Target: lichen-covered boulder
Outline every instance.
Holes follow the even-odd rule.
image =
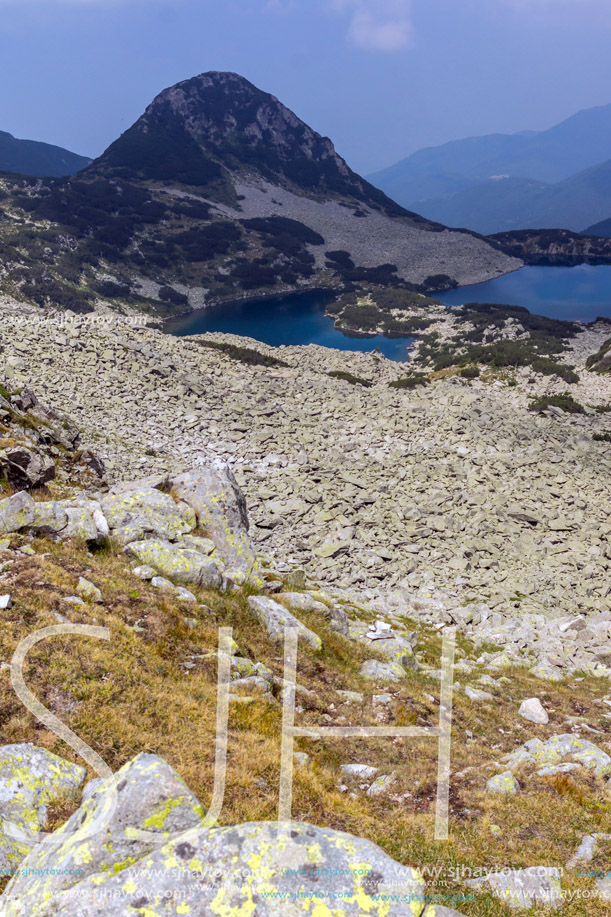
[[[488,793],[503,795],[515,795],[519,792],[520,786],[518,782],[511,771],[507,771],[501,774],[492,777],[487,781],[486,788]]]
[[[203,467],[182,473],[172,480],[172,490],[177,499],[181,499],[195,510],[199,526],[204,529],[214,544],[227,569],[227,575],[235,582],[241,584],[248,581],[261,586],[262,581],[258,567],[254,548],[248,532],[249,526],[245,499],[229,467],[221,466],[217,468]]]
[[[65,529],[68,524],[68,514],[64,508],[54,501],[48,501],[35,503],[34,514],[34,518],[29,528],[41,534],[55,534],[60,533]]]
[[[404,635],[395,631],[392,626],[379,620],[372,624],[368,624],[362,621],[353,621],[350,626],[350,636],[389,658],[392,662],[397,663],[405,669],[419,669],[418,663],[412,645]]]
[[[150,917],[229,917],[234,914],[255,917],[296,917],[337,914],[346,917],[420,917],[425,907],[425,883],[417,871],[396,862],[374,844],[345,833],[293,821],[285,834],[274,821],[207,829],[194,829],[113,872],[110,854],[105,870],[86,862],[84,876],[70,887],[58,892],[65,880],[64,876],[39,879],[31,876],[13,881],[5,893],[3,917],[23,917],[26,913],[40,917],[129,917],[138,914]],[[18,892],[27,910],[19,910]],[[54,867],[62,867],[64,860],[55,860]]]
[[[405,669],[399,662],[389,662],[387,663],[376,660],[368,660],[361,665],[360,674],[368,680],[386,682],[386,681],[395,682],[401,680],[405,675]]]
[[[18,531],[32,524],[35,517],[35,502],[30,495],[22,491],[6,499],[0,501],[0,534],[6,534]]]
[[[189,532],[195,527],[194,521],[189,521],[171,496],[151,486],[142,486],[134,485],[133,491],[122,488],[120,493],[110,493],[101,499],[101,507],[111,529],[113,537],[122,544],[145,539],[149,537],[157,537],[172,541]]]
[[[100,536],[94,519],[92,510],[82,504],[79,506],[64,506],[68,519],[66,526],[61,530],[61,538],[74,538],[83,540],[89,542],[94,542],[98,541]]]
[[[277,602],[267,596],[249,596],[248,601],[249,607],[254,613],[267,631],[270,638],[273,642],[284,640],[284,627],[296,627],[301,638],[311,645],[314,649],[319,650],[322,644],[320,638],[303,624],[289,611]]]
[[[0,747],[0,814],[2,821],[0,828],[0,871],[11,871],[17,867],[37,841],[36,833],[44,829],[47,822],[47,807],[50,801],[65,792],[79,787],[87,774],[84,768],[65,760],[44,749],[25,743]]]
[[[322,615],[329,623],[330,628],[345,636],[349,635],[349,620],[346,612],[334,605],[328,605],[308,593],[296,593],[286,592],[277,595],[277,601],[284,605],[291,611],[299,611],[314,612]]]
[[[586,767],[592,770],[600,777],[611,777],[611,757],[592,742],[572,734],[562,734],[550,738],[544,742],[536,738],[530,740],[501,760],[511,768],[528,763],[537,765],[541,768],[553,767],[564,762],[572,762]]]
[[[488,888],[502,901],[512,909],[521,910],[527,910],[536,905],[540,905],[552,909],[557,909],[563,905],[563,898],[561,888],[561,874],[559,869],[551,867],[534,866],[523,869],[511,870],[495,873],[488,873],[484,876],[469,880],[465,883],[475,888]]]
[[[128,544],[125,548],[126,553],[137,558],[140,563],[152,567],[164,577],[176,584],[193,584],[216,589],[221,587],[223,580],[222,574],[215,561],[190,548],[184,546],[179,543],[175,544],[159,539],[149,539]]]
[[[11,915],[79,914],[81,889],[89,889],[82,905],[89,908],[88,894],[97,887],[102,893],[113,876],[119,879],[118,890],[126,881],[125,870],[133,864],[140,862],[173,837],[200,826],[206,810],[174,770],[157,755],[140,754],[107,780],[95,779],[86,786],[81,806],[64,825],[31,852],[24,867],[32,871],[30,876],[22,874],[14,877],[1,900],[0,912],[3,917]],[[134,913],[116,901],[108,903],[108,914]],[[97,913],[85,909],[82,913]]]

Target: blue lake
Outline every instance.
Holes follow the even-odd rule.
[[[333,319],[325,316],[324,311],[327,304],[337,297],[329,292],[308,292],[260,299],[211,307],[165,325],[165,330],[177,336],[193,335],[208,332],[222,332],[250,337],[274,346],[316,344],[341,350],[367,352],[378,350],[391,360],[407,361],[407,348],[414,338],[390,338],[380,335],[366,338],[349,336],[335,329]]]
[[[592,321],[598,317],[611,317],[611,266],[580,265],[571,267],[527,266],[518,271],[485,283],[465,287],[433,295],[448,305],[459,305],[470,302],[489,302],[523,306],[533,313],[564,320]]]
[[[368,338],[350,336],[335,329],[333,319],[324,315],[325,306],[336,297],[330,292],[318,291],[263,298],[211,307],[166,324],[165,330],[174,335],[182,336],[213,332],[224,332],[252,338],[274,346],[316,344],[341,350],[368,352],[377,350],[390,359],[400,361],[407,359],[407,348],[414,338],[390,338],[380,335]],[[593,266],[583,265],[569,268],[528,266],[518,271],[491,281],[434,295],[448,305],[460,305],[472,301],[512,304],[526,307],[533,313],[561,319],[591,321],[600,316],[611,317],[611,266]]]

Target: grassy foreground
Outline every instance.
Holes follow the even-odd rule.
[[[608,785],[584,769],[546,779],[516,771],[522,790],[515,798],[485,795],[486,779],[503,769],[492,765],[527,739],[571,731],[571,724],[582,721],[600,734],[581,734],[609,752],[606,682],[586,677],[552,685],[533,678],[525,669],[507,668],[493,677],[503,678],[501,690],[477,684],[481,666],[466,678],[457,670],[455,679],[495,692],[495,701],[474,702],[456,689],[454,703],[449,842],[433,841],[437,761],[436,740],[297,739],[295,748],[311,755],[309,765],[295,770],[293,818],[351,832],[375,841],[393,858],[424,871],[430,892],[447,896],[447,904],[472,917],[505,917],[513,912],[490,894],[476,894],[457,881],[470,870],[541,865],[562,867],[574,853],[583,835],[611,830],[611,794]],[[212,791],[216,708],[216,651],[219,626],[231,626],[241,655],[266,664],[279,678],[282,673],[282,644],[273,644],[247,608],[247,593],[226,595],[194,589],[205,608],[178,602],[135,577],[125,556],[112,545],[92,555],[84,544],[57,544],[43,538],[28,541],[35,554],[15,552],[27,540],[11,535],[10,549],[1,551],[2,591],[12,593],[13,607],[1,613],[0,658],[7,664],[19,642],[37,629],[58,623],[58,614],[72,623],[103,625],[111,629],[111,643],[77,636],[56,637],[37,645],[28,656],[24,672],[27,685],[47,707],[102,756],[113,771],[139,752],[154,752],[167,759],[206,806]],[[297,681],[313,694],[298,693],[298,724],[438,725],[439,682],[424,673],[410,672],[400,687],[390,684],[391,704],[373,707],[372,694],[382,691],[359,676],[360,663],[375,654],[333,632],[319,616],[300,614],[301,619],[321,636],[324,648],[318,653],[300,643]],[[276,819],[280,756],[281,704],[257,700],[251,705],[231,705],[227,785],[222,823]],[[32,742],[71,760],[77,760],[72,750],[33,718],[13,692],[7,666],[0,673],[2,743]],[[388,794],[371,799],[339,770],[340,763],[365,762],[397,777]],[[594,881],[566,869],[562,889],[576,896],[564,908],[575,917],[611,914],[611,907],[588,895]],[[549,726],[535,726],[519,719],[517,711],[522,699],[538,695],[550,713]],[[74,608],[65,598],[74,594],[79,575],[92,580],[102,591],[104,602]],[[418,660],[438,668],[442,641],[437,634],[419,629]],[[58,827],[78,804],[78,799],[62,798],[54,806],[52,827]],[[363,692],[364,704],[345,705],[337,689]],[[457,658],[476,659],[480,652],[459,637]],[[587,870],[607,869],[611,845],[602,850]]]

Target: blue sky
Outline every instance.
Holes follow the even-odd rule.
[[[475,134],[545,128],[583,108],[611,102],[611,0],[0,0],[0,128],[19,136],[56,143],[87,155],[97,155],[138,117],[157,91],[207,69],[235,70],[277,96],[319,132],[328,135],[355,169],[365,172],[388,165],[420,147]]]

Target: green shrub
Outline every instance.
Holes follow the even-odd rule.
[[[399,389],[413,389],[417,387],[429,384],[430,380],[426,374],[420,373],[390,381],[389,387]]]
[[[553,406],[558,408],[568,413],[585,413],[585,409],[582,405],[575,401],[570,393],[567,392],[562,394],[541,396],[533,400],[528,407],[530,411],[538,413],[544,412],[548,407]]]
[[[471,379],[480,377],[480,372],[479,367],[475,366],[469,366],[464,368],[460,371],[460,375],[462,378]]]
[[[593,436],[594,441],[611,442],[611,433],[607,432],[605,433],[595,433]]]
[[[198,340],[197,343],[201,346],[222,352],[234,360],[250,365],[256,365],[270,367],[286,367],[290,365],[280,359],[253,349],[231,344],[227,342],[222,342],[203,340]]]
[[[326,372],[329,377],[340,379],[354,385],[359,385],[365,387],[370,387],[374,384],[370,381],[356,376],[348,372],[337,370]]]

